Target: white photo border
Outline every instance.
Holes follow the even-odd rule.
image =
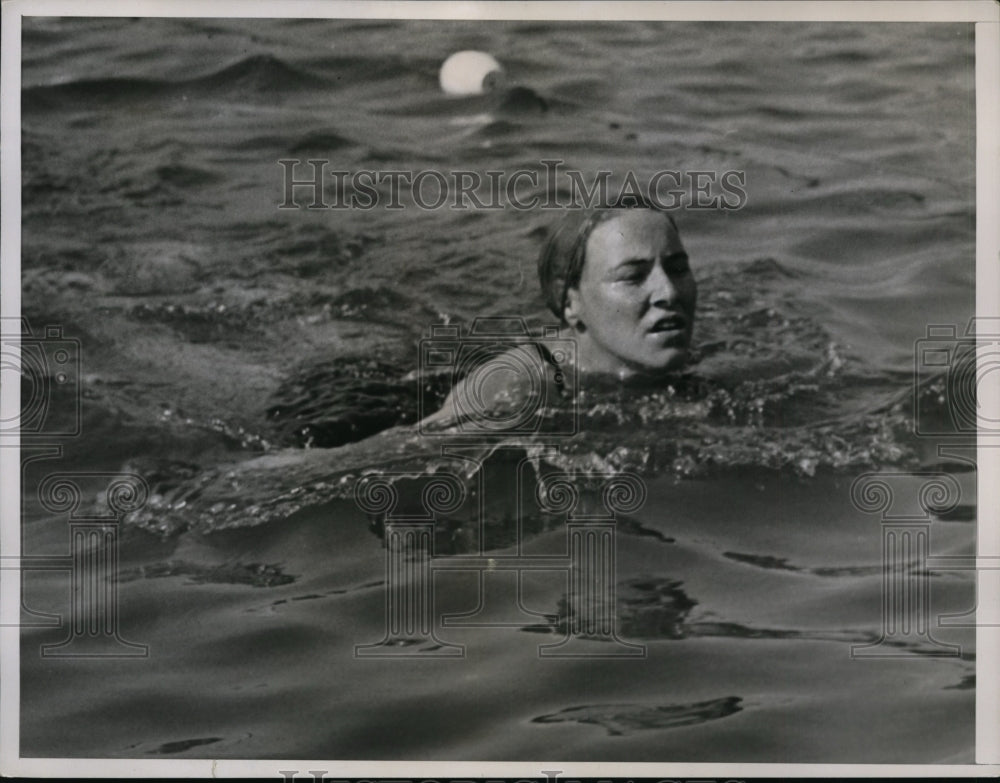
[[[0,316],[20,317],[21,177],[20,160],[21,18],[25,16],[69,16],[424,19],[443,20],[758,21],[959,22],[975,23],[976,111],[976,315],[1000,315],[1000,182],[1000,5],[992,0],[778,1],[662,2],[449,2],[357,0],[227,0],[208,5],[187,0],[95,0],[86,4],[72,0],[4,0],[2,8],[2,52],[0,56],[0,165],[3,174],[0,207]],[[281,780],[280,770],[328,770],[330,778],[545,778],[544,770],[559,770],[561,779],[581,777],[734,778],[768,776],[823,777],[919,777],[996,776],[1000,768],[1000,627],[977,627],[976,764],[954,765],[869,764],[593,763],[545,760],[486,762],[178,759],[174,760],[21,758],[19,752],[20,657],[19,650],[20,572],[0,569],[0,764],[0,775],[32,777],[266,777]],[[0,436],[0,555],[20,557],[20,443],[17,434]],[[1000,454],[979,446],[977,547],[980,557],[1000,556]],[[1000,613],[1000,570],[978,573],[978,610]],[[17,382],[0,386],[0,419],[10,421],[18,415],[21,394]],[[1000,399],[980,400],[990,421],[1000,417]]]

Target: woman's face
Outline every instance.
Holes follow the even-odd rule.
[[[582,370],[615,373],[621,377],[678,369],[686,359],[691,339],[697,294],[687,255],[676,230],[665,214],[647,209],[629,209],[598,225],[591,233],[585,249],[585,261],[578,286],[569,289],[565,314],[567,322],[576,329],[578,357]]]

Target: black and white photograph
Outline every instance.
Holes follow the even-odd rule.
[[[931,766],[939,777],[997,773],[1000,542],[995,517],[1000,421],[1000,311],[997,307],[997,3],[631,3],[229,3],[223,12],[177,2],[82,4],[17,0],[3,3],[2,468],[0,736],[4,774],[163,777],[254,775],[282,780],[386,776],[633,777],[734,774],[743,768],[815,775],[831,764],[890,776]]]

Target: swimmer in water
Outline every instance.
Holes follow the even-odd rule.
[[[523,351],[519,367],[531,361],[545,368],[546,393],[575,394],[568,382],[574,375],[582,387],[589,378],[614,378],[618,383],[655,382],[681,370],[688,361],[698,292],[676,224],[670,215],[645,201],[629,197],[609,206],[570,212],[551,236],[538,259],[539,280],[545,302],[560,321],[560,339],[571,338],[575,344],[576,373],[565,372],[553,358],[554,350],[542,340],[511,348],[506,358]],[[476,390],[477,404],[522,405],[526,394],[538,394],[536,383],[503,383],[504,373],[497,371],[494,387],[479,385]],[[451,423],[471,411],[460,401],[469,395],[460,380],[439,411],[423,423]]]

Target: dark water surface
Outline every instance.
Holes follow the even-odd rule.
[[[881,630],[881,525],[851,503],[850,485],[861,472],[937,466],[934,444],[912,437],[913,346],[932,323],[964,325],[974,310],[974,101],[970,25],[447,23],[34,18],[23,23],[23,311],[36,329],[55,323],[82,343],[82,436],[66,442],[64,458],[36,460],[25,467],[25,553],[66,552],[66,520],[38,504],[36,486],[52,470],[135,471],[153,490],[145,510],[125,520],[119,573],[122,636],[150,646],[148,659],[58,660],[38,656],[39,645],[60,641],[66,629],[24,629],[21,746],[24,756],[835,762],[972,762],[975,666],[971,629],[935,628],[937,639],[962,646],[962,657],[939,658],[919,639],[888,660],[852,660],[851,646],[876,641]],[[464,659],[356,660],[353,648],[384,636],[385,553],[374,522],[352,500],[361,473],[450,470],[441,442],[414,430],[420,395],[434,405],[447,379],[435,376],[418,392],[418,344],[434,324],[516,314],[534,328],[549,322],[536,288],[535,255],[555,212],[513,210],[282,210],[282,158],[315,158],[342,170],[537,168],[552,157],[581,172],[746,171],[746,208],[675,213],[700,287],[699,364],[674,390],[592,392],[579,403],[581,432],[547,455],[522,438],[476,452],[499,472],[527,456],[534,470],[632,471],[646,483],[646,504],[618,524],[618,635],[648,648],[645,659],[544,659],[537,652],[565,627],[565,576],[555,571],[525,574],[521,599],[536,620],[511,627],[439,628],[441,640],[467,646]],[[545,102],[444,98],[436,71],[448,53],[465,48],[490,50]],[[438,523],[437,553],[508,555],[516,544],[509,487],[486,499],[483,521],[464,507]],[[975,472],[952,460],[962,502],[931,524],[934,556],[975,552]],[[930,571],[933,613],[963,613],[975,605],[971,572]],[[475,573],[449,570],[435,577],[437,613],[471,612],[479,601]],[[25,599],[35,611],[66,613],[66,574],[27,574]],[[541,554],[566,548],[563,526],[535,516],[522,520],[523,547]],[[922,397],[924,415],[945,416],[933,384]],[[52,421],[73,416],[69,398],[55,397]]]

